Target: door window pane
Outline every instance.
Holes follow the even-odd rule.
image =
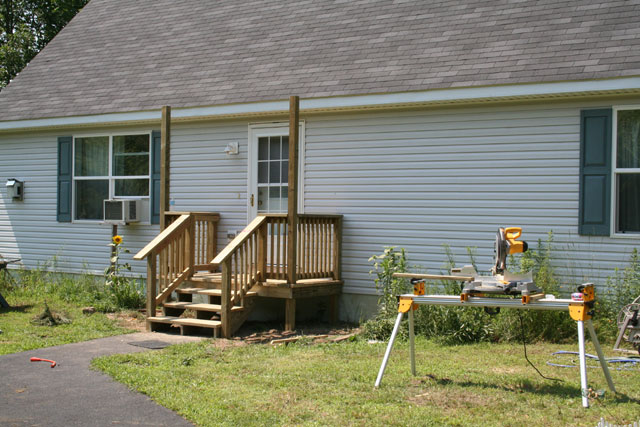
[[[281,207],[280,202],[281,201],[280,194],[280,187],[269,187],[269,203],[268,208],[270,213],[276,213],[281,211]]]
[[[269,166],[269,162],[267,161],[259,161],[258,164],[258,183],[268,183],[269,171],[268,173]]]
[[[287,161],[283,161],[281,165],[281,171],[282,177],[281,182],[284,183],[288,183],[288,168],[289,162]]]
[[[268,160],[269,147],[268,146],[268,138],[266,137],[260,137],[258,140],[258,160]]]
[[[113,175],[118,176],[137,176],[149,174],[149,135],[129,135],[125,136],[113,136]]]
[[[278,137],[270,137],[270,145],[269,156],[270,160],[279,160],[281,157],[281,137],[277,136]]]
[[[282,182],[281,181],[281,176],[280,178],[281,168],[281,162],[279,161],[270,161],[269,164],[269,183],[273,184]]]
[[[103,220],[103,200],[109,199],[109,180],[77,180],[75,184],[75,200],[76,204],[75,215],[76,219]]]
[[[75,138],[74,171],[75,176],[108,176],[109,144],[109,137],[89,137],[87,138]]]
[[[640,110],[623,110],[618,111],[617,136],[617,168],[640,168]]]
[[[288,160],[289,154],[289,143],[288,136],[283,136],[282,139],[282,159],[284,160]]]
[[[115,179],[115,185],[114,192],[116,197],[125,196],[149,196],[149,179]]]
[[[258,187],[257,209],[258,213],[267,213],[268,211],[268,204],[267,195],[268,187]]]
[[[629,232],[636,233],[640,232],[640,174],[617,174],[618,182],[618,202],[617,223],[619,232]]]

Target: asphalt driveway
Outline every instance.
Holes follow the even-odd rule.
[[[133,391],[103,374],[89,369],[91,359],[101,356],[120,353],[130,353],[150,350],[130,343],[147,344],[190,342],[202,338],[152,333],[135,333],[40,349],[0,356],[0,426],[112,426],[116,425],[157,426],[192,426],[192,424],[173,412],[157,404],[145,395]],[[53,369],[47,362],[30,362],[31,356],[57,361],[57,366]]]

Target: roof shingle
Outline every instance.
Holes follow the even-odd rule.
[[[639,17],[640,1],[543,0],[529,3],[515,0],[461,0],[455,1],[389,0],[340,1],[206,0],[92,0],[0,95],[0,121],[157,109],[162,105],[185,107],[284,99],[293,94],[306,98],[325,96],[399,92],[469,86],[609,78],[640,75]]]

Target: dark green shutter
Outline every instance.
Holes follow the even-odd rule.
[[[610,235],[611,180],[612,150],[612,109],[602,109],[600,110],[585,110],[581,112],[581,128],[580,135],[581,139],[580,152],[580,193],[579,216],[579,235],[595,235],[606,236]]]
[[[160,220],[160,191],[161,169],[161,131],[152,131],[151,152],[151,194],[150,198],[151,210],[151,224],[159,224]]]
[[[73,138],[69,136],[58,138],[58,167],[57,172],[58,176],[57,183],[57,222],[71,222],[72,202],[72,148]]]

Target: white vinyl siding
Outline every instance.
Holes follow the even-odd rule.
[[[554,258],[562,275],[578,281],[589,280],[600,286],[616,266],[620,266],[640,240],[624,241],[619,239],[579,236],[577,231],[578,217],[579,135],[581,104],[560,106],[529,106],[493,107],[331,116],[307,120],[305,176],[305,212],[344,214],[343,271],[346,292],[374,293],[369,256],[382,252],[384,246],[404,247],[408,251],[410,264],[427,268],[432,273],[441,272],[446,260],[444,244],[449,245],[459,265],[470,262],[465,248],[474,247],[479,268],[488,272],[493,260],[493,242],[498,226],[523,226],[523,238],[535,249],[538,239],[545,240],[549,231],[554,231]]]
[[[56,221],[57,179],[57,137],[72,134],[70,130],[44,134],[20,134],[0,136],[0,165],[2,188],[6,177],[15,177],[25,182],[25,201],[17,202],[7,200],[5,188],[0,189],[0,255],[9,258],[21,258],[26,268],[47,267],[61,272],[102,274],[109,263],[110,252],[111,226],[97,223],[60,223]],[[123,254],[124,258],[133,265],[134,274],[141,275],[146,274],[146,264],[142,262],[132,262],[131,257],[157,234],[157,226],[137,225],[119,226],[118,231],[124,238],[124,246],[131,250],[132,254]],[[144,129],[134,129],[139,132]]]
[[[524,239],[533,247],[553,229],[559,271],[575,280],[591,280],[601,287],[615,267],[623,267],[632,249],[640,245],[640,239],[578,236],[578,198],[580,109],[621,105],[617,100],[586,103],[521,105],[342,114],[305,115],[304,213],[344,214],[343,269],[344,293],[375,294],[369,256],[381,253],[385,245],[406,247],[411,265],[419,265],[433,272],[441,271],[446,258],[443,245],[448,243],[459,264],[467,263],[466,247],[476,247],[477,263],[486,272],[492,264],[494,235],[499,226],[522,226]],[[46,134],[0,135],[0,165],[2,184],[10,177],[25,181],[25,202],[8,201],[4,187],[0,191],[0,255],[21,257],[29,268],[57,257],[61,271],[102,271],[108,264],[109,225],[56,223],[56,179],[57,137],[74,132],[53,132]],[[258,119],[172,123],[170,171],[172,210],[220,212],[221,218],[217,242],[219,250],[227,244],[227,234],[241,231],[247,223],[247,150],[250,124],[262,123]],[[117,229],[124,237],[126,246],[134,253],[155,237],[159,226],[131,225]],[[137,128],[92,129],[90,133],[148,131],[149,126]],[[223,152],[228,143],[239,141],[239,155],[229,156]],[[133,261],[135,273],[145,274],[146,263]]]

